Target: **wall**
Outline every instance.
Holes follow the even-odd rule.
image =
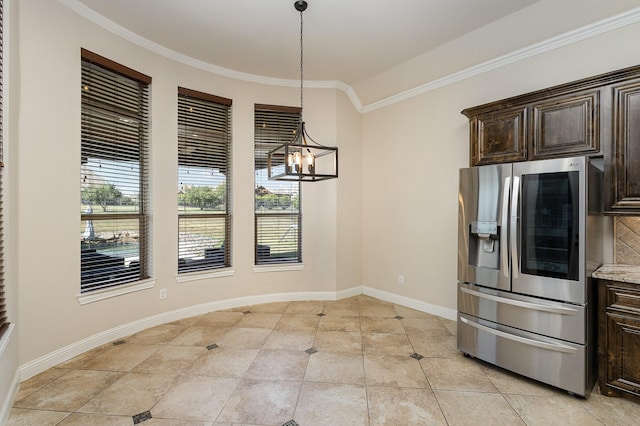
[[[340,290],[361,285],[361,274],[337,271],[338,226],[342,227],[340,241],[360,240],[360,232],[355,225],[352,233],[344,228],[358,223],[361,209],[338,208],[338,196],[343,197],[341,183],[333,181],[304,185],[303,190],[303,269],[294,271],[256,272],[253,267],[253,117],[254,103],[298,106],[300,90],[296,87],[275,87],[225,78],[159,56],[132,44],[90,23],[57,2],[39,0],[14,3],[19,10],[17,35],[19,39],[18,84],[20,103],[18,123],[20,138],[13,143],[19,158],[15,179],[18,183],[17,210],[19,216],[16,263],[18,290],[18,308],[13,320],[18,324],[19,360],[26,377],[46,365],[96,342],[92,337],[149,318],[161,320],[167,312],[193,312],[187,309],[218,301],[265,295],[272,297],[335,297],[340,275]],[[79,169],[80,149],[80,50],[81,46],[152,77],[151,98],[153,247],[153,276],[157,280],[155,288],[83,305],[76,301],[80,283],[78,238],[80,213]],[[163,188],[177,188],[176,125],[178,85],[233,99],[233,260],[235,272],[232,276],[177,283],[175,277],[177,266],[177,192]],[[330,145],[338,144],[347,154],[342,164],[348,171],[350,158],[359,161],[360,127],[350,121],[355,111],[335,89],[305,90],[305,115],[309,131],[317,141]],[[348,184],[347,191],[361,192],[357,179]],[[159,301],[158,288],[167,288],[168,299]],[[359,253],[351,257],[359,272]],[[358,242],[352,246],[360,252]]]
[[[402,101],[372,110],[363,116],[363,279],[366,287],[449,309],[453,316],[456,308],[457,192],[458,168],[468,167],[468,121],[460,112],[465,108],[532,91],[640,63],[640,51],[631,47],[630,41],[640,39],[640,24],[635,23],[515,62],[504,65]],[[613,258],[611,241],[605,241],[605,263]],[[446,48],[443,48],[434,63],[446,60]],[[404,274],[406,285],[398,284],[398,274]]]

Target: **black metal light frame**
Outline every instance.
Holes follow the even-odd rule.
[[[309,136],[305,127],[305,123],[302,119],[293,139],[279,146],[268,152],[268,176],[269,180],[293,181],[319,181],[338,178],[338,148],[320,145]],[[303,13],[309,4],[303,0],[299,0],[294,3],[295,9],[300,12],[300,97],[301,115],[303,107],[303,81]]]

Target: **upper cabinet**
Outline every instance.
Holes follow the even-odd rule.
[[[466,109],[461,112],[468,117],[470,125],[470,164],[474,166],[488,164],[577,156],[605,156],[604,212],[610,214],[640,214],[640,65],[514,97]]]

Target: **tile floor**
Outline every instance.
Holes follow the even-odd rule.
[[[467,359],[456,350],[455,322],[365,296],[358,296],[338,301],[308,301],[265,304],[212,313],[158,326],[88,352],[44,372],[22,383],[10,414],[9,425],[200,425],[285,425],[289,426],[358,425],[638,425],[640,405],[618,398],[607,398],[594,391],[588,401],[573,397],[564,392],[514,375],[476,360]]]

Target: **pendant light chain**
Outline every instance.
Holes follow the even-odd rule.
[[[304,79],[303,64],[303,9],[300,12],[300,98],[301,118],[301,122],[303,117],[303,83]]]

